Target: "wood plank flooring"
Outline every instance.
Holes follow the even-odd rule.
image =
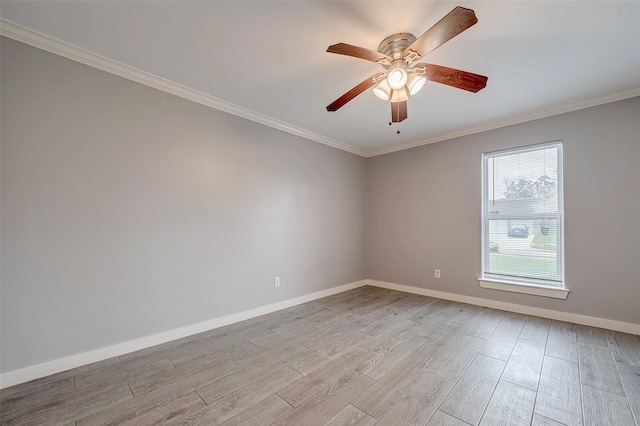
[[[218,425],[257,426],[280,425],[322,426],[447,425],[555,425],[640,426],[640,337],[616,332],[371,287],[363,287],[281,311],[26,383],[0,391],[0,425]]]

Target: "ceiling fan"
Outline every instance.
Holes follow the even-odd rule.
[[[456,7],[417,39],[414,35],[407,33],[400,33],[389,36],[383,40],[376,51],[343,43],[328,46],[327,52],[350,56],[375,62],[383,66],[385,71],[374,74],[351,89],[328,106],[326,111],[336,111],[357,96],[371,87],[376,86],[373,91],[377,97],[391,103],[392,115],[392,122],[400,122],[407,118],[407,99],[417,93],[428,80],[476,93],[485,88],[488,77],[468,72],[437,65],[415,62],[435,49],[477,23],[477,19],[473,10],[461,7]]]

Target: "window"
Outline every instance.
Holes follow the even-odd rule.
[[[490,281],[523,287],[536,287],[564,289],[563,238],[563,204],[562,145],[560,141],[546,144],[485,154],[483,160],[483,268],[481,282]],[[510,291],[530,292],[517,288]],[[562,297],[557,295],[541,294],[552,297]],[[507,290],[501,287],[482,286]]]

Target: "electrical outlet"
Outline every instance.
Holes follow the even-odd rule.
[[[280,286],[280,277],[276,276],[274,279],[274,287],[276,287],[276,288]]]
[[[440,278],[441,276],[441,271],[439,269],[435,269],[434,273],[434,277],[436,278]]]

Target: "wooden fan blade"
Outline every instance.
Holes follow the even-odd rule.
[[[477,92],[485,87],[488,79],[488,77],[460,70],[437,65],[421,63],[420,64],[416,64],[414,68],[426,68],[426,72],[425,76],[428,80],[476,93]]]
[[[449,40],[461,33],[478,22],[473,10],[457,6],[450,12],[421,36],[404,51],[403,56],[414,62],[426,55]]]
[[[363,81],[351,89],[336,100],[325,108],[330,112],[336,111],[357,96],[369,88],[376,84],[377,80],[380,76],[384,75],[384,73],[377,73]]]
[[[337,43],[339,44],[332,45],[327,48],[327,52],[345,55],[367,60],[374,62],[381,61],[385,63],[390,64],[393,59],[389,56],[388,56],[376,51],[360,47],[343,43]]]
[[[391,102],[392,116],[392,122],[397,123],[401,122],[408,117],[407,108],[407,101],[403,101],[401,102]]]

